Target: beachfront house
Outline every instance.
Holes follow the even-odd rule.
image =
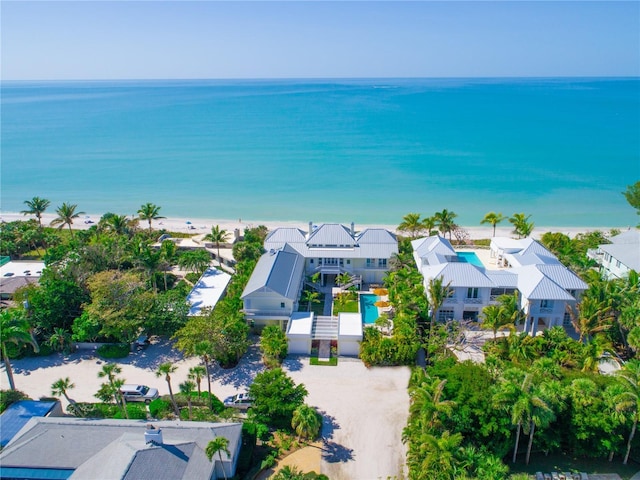
[[[493,237],[490,248],[490,260],[486,264],[479,261],[477,256],[468,252],[457,252],[444,237],[434,236],[412,241],[414,260],[423,277],[425,289],[428,293],[429,280],[442,277],[444,285],[449,285],[450,293],[439,310],[434,313],[439,321],[454,320],[482,321],[482,308],[496,303],[499,295],[512,294],[517,291],[521,307],[526,316],[523,331],[534,334],[541,328],[571,325],[568,309],[574,307],[587,287],[586,283],[559,262],[557,258],[537,241],[527,238],[518,240],[500,237]]]
[[[591,249],[587,251],[587,256],[595,261],[599,264],[602,275],[609,280],[617,278],[626,278],[631,270],[640,272],[640,230],[636,229],[631,229],[610,238],[611,244],[600,244],[597,249]]]
[[[228,423],[155,421],[151,424],[140,420],[121,420],[56,417],[33,417],[27,423],[0,453],[0,478],[43,479],[84,479],[91,480],[102,478],[129,480],[153,480],[168,478],[179,480],[202,479],[211,480],[234,477],[242,442],[242,423]],[[219,436],[228,439],[228,453],[223,451],[209,460],[205,452],[208,443]]]
[[[316,227],[311,221],[307,231],[297,228],[278,228],[267,236],[264,243],[266,253],[260,258],[242,295],[245,317],[257,325],[280,324],[287,333],[291,353],[309,353],[314,340],[337,343],[337,352],[344,355],[357,355],[359,342],[362,337],[362,320],[358,313],[359,323],[355,326],[352,316],[331,317],[331,291],[339,275],[347,274],[349,281],[343,288],[354,285],[362,289],[381,284],[388,269],[389,259],[398,252],[397,240],[394,234],[384,229],[372,228],[356,233],[353,222],[350,227],[339,224],[324,224]],[[300,296],[305,283],[315,276],[319,278],[316,286],[326,294],[325,316],[316,316],[311,312],[299,312]]]

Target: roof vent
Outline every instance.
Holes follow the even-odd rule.
[[[153,444],[162,445],[163,443],[163,438],[161,429],[156,429],[152,424],[148,424],[144,435],[146,444],[153,443]]]
[[[276,250],[274,249],[270,249],[269,252],[270,255],[272,256],[276,254]]]

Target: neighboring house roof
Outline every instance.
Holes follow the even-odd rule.
[[[214,308],[225,291],[231,279],[230,275],[214,268],[208,268],[195,285],[187,297],[186,301],[190,306],[189,315],[198,315],[202,308]]]
[[[517,288],[525,298],[532,300],[576,300],[567,290],[586,290],[589,286],[570,270],[562,265],[555,256],[537,241],[529,239],[516,240],[497,237],[492,240],[492,249],[499,249],[507,253],[503,254],[513,268],[506,270],[487,270],[472,264],[459,262],[455,252],[447,240],[438,236],[413,241],[414,257],[426,282],[430,278],[442,277],[444,284],[450,283],[451,287],[478,287]]]
[[[567,291],[548,277],[535,265],[531,265],[523,267],[515,268],[512,270],[518,275],[518,288],[524,297],[530,300],[564,300],[571,301],[576,299],[567,292]],[[583,287],[586,289],[586,285]]]
[[[262,291],[276,292],[283,297],[293,300],[297,298],[299,285],[303,274],[304,264],[304,259],[297,251],[286,243],[281,249],[277,250],[271,249],[261,256],[245,288],[241,297],[243,298],[255,292]]]
[[[56,406],[57,401],[45,401],[21,400],[10,405],[0,416],[0,424],[2,427],[0,430],[0,447],[4,448],[9,442],[26,424],[32,417],[38,416],[43,417],[49,414]]]
[[[265,239],[264,246],[266,250],[277,250],[288,244],[305,258],[389,258],[398,252],[397,240],[394,234],[384,229],[373,228],[367,229],[362,232],[352,234],[352,229],[340,224],[324,224],[317,227],[310,227],[311,233],[307,234],[298,228],[279,228],[270,233]]]
[[[70,479],[88,479],[103,478],[153,480],[164,478],[180,479],[211,478],[217,461],[215,456],[213,462],[209,462],[204,454],[207,444],[217,436],[223,436],[229,440],[228,448],[231,455],[222,454],[224,462],[233,462],[238,455],[242,425],[238,423],[182,422],[159,421],[152,424],[163,432],[163,444],[145,443],[146,421],[132,420],[90,420],[82,418],[50,418],[32,418],[0,455],[3,471],[9,473],[11,468],[45,468],[55,470],[75,470]]]
[[[599,246],[599,249],[603,252],[607,253],[612,256],[615,260],[619,261],[628,268],[636,271],[640,271],[640,243],[617,243],[615,244],[604,244]]]
[[[452,287],[493,287],[494,283],[491,280],[480,268],[468,263],[452,262],[454,263],[445,263],[440,265],[423,267],[422,271],[423,275],[426,280],[438,277],[442,277],[444,285],[448,284]]]
[[[0,294],[3,294],[11,296],[20,288],[39,282],[39,277],[23,276],[18,277],[11,277],[7,278],[3,277],[0,277]]]
[[[630,229],[626,231],[615,236],[609,238],[610,242],[614,244],[636,244],[636,245],[640,244],[640,230],[636,229]]]

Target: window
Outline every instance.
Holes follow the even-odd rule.
[[[313,264],[314,263],[314,259],[312,257],[310,260],[310,264]]]
[[[571,320],[571,315],[567,312],[564,313],[563,322],[563,326],[568,327],[569,325],[570,327],[572,323]]]
[[[472,288],[468,288],[467,291],[467,298],[471,298],[476,299],[478,298],[478,288],[474,288],[476,287]]]
[[[366,267],[369,268],[371,267],[374,262],[374,259],[368,258],[366,260]]]
[[[541,308],[548,308],[550,309],[554,307],[554,303],[553,300],[541,300],[540,305]]]
[[[378,259],[378,267],[382,268],[386,268],[387,264],[387,259]]]
[[[454,317],[454,311],[452,310],[444,310],[440,309],[438,313],[438,321],[444,322],[448,320],[452,320]]]
[[[351,263],[350,259],[347,259],[346,261],[347,265],[350,265]]]
[[[280,303],[280,308],[285,308],[285,303],[283,302]]]
[[[620,261],[616,261],[616,267],[619,268],[620,268],[621,264],[621,263]]]

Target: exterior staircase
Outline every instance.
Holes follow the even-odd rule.
[[[338,318],[331,316],[316,316],[313,324],[311,336],[313,340],[338,340]]]

